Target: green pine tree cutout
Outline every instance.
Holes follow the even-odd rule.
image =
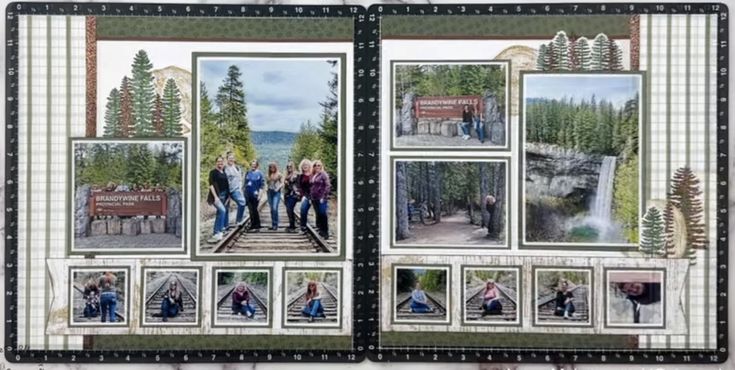
[[[182,132],[181,117],[181,107],[180,109],[181,97],[180,92],[173,79],[168,79],[164,87],[162,103],[163,101],[163,136],[172,137],[181,136]]]
[[[665,257],[666,255],[664,229],[664,219],[662,213],[655,207],[650,207],[647,211],[642,220],[642,225],[641,238],[639,246],[639,250],[646,256],[651,257]]]

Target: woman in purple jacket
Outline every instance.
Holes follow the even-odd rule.
[[[251,319],[255,313],[255,309],[250,303],[250,293],[245,282],[239,282],[236,287],[232,294],[232,315],[241,314]]]
[[[316,213],[316,224],[319,234],[326,239],[329,237],[328,226],[328,218],[327,214],[328,208],[328,200],[331,189],[331,185],[329,176],[323,167],[323,163],[319,160],[313,162],[313,170],[311,180],[311,190],[310,188],[311,201]]]

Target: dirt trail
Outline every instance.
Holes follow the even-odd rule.
[[[481,228],[477,225],[469,224],[468,219],[465,213],[459,213],[454,215],[443,217],[440,223],[435,224],[423,225],[419,223],[414,223],[410,225],[410,232],[412,236],[407,239],[397,242],[397,244],[423,244],[452,246],[471,245],[497,245],[502,244],[501,240],[487,238],[487,228]]]

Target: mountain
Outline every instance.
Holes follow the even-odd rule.
[[[181,121],[184,135],[189,135],[191,128],[192,102],[191,91],[191,73],[188,71],[176,66],[169,66],[161,69],[157,69],[152,71],[154,78],[155,92],[162,96],[166,81],[173,78],[181,94]]]
[[[298,133],[285,132],[281,131],[251,131],[251,139],[254,145],[258,146],[262,145],[279,144],[292,145]]]

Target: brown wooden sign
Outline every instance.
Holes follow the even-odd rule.
[[[167,215],[167,194],[164,192],[112,192],[103,191],[99,192],[91,192],[89,204],[90,216],[163,216]]]
[[[430,97],[417,97],[414,102],[416,118],[439,118],[452,119],[457,118],[461,119],[464,105],[469,105],[471,111],[482,110],[482,100],[480,96],[434,96]]]

